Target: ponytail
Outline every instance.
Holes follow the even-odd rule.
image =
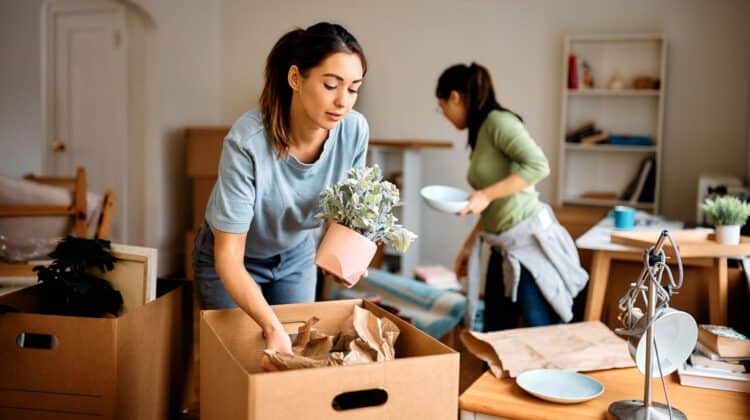
[[[292,92],[287,80],[289,68],[291,67],[291,55],[295,48],[295,44],[301,36],[303,30],[298,28],[287,33],[279,39],[270,52],[267,59],[265,70],[265,84],[259,101],[264,126],[279,157],[283,156],[289,148],[288,124],[290,112]]]
[[[453,90],[463,96],[466,110],[468,133],[467,143],[472,150],[475,148],[479,129],[490,112],[494,110],[506,111],[511,113],[523,122],[522,118],[514,112],[500,105],[496,98],[491,76],[486,68],[476,63],[470,65],[458,64],[447,68],[440,76],[436,90],[436,96],[440,99],[448,99]]]

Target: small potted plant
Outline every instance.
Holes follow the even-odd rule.
[[[350,287],[354,285],[365,272],[377,249],[377,244],[384,243],[391,244],[398,252],[405,252],[417,236],[397,223],[397,219],[391,213],[392,208],[399,203],[399,191],[394,184],[383,180],[380,168],[376,165],[372,167],[353,168],[347,172],[345,179],[336,185],[328,186],[321,194],[319,203],[321,211],[315,216],[330,223],[316,255],[315,263],[324,270],[340,279]]]
[[[750,203],[746,203],[733,196],[723,196],[713,199],[707,199],[700,205],[701,209],[707,217],[709,222],[715,226],[716,230],[716,241],[722,244],[737,245],[740,241],[740,229],[750,215]]]
[[[90,317],[117,316],[123,304],[121,293],[113,289],[109,282],[93,274],[95,268],[103,272],[112,270],[117,260],[111,253],[110,241],[66,236],[49,255],[54,260],[49,266],[35,266],[33,270],[37,273],[45,301],[46,312],[53,314]]]

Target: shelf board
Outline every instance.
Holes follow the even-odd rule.
[[[649,33],[645,34],[584,34],[568,35],[567,37],[570,42],[611,42],[634,41],[663,41],[664,37],[661,33]]]
[[[620,96],[651,97],[657,97],[661,95],[661,90],[655,89],[567,89],[568,95],[573,96]]]
[[[566,143],[565,146],[566,150],[590,152],[613,152],[636,153],[654,153],[658,150],[657,146],[633,146],[611,145],[603,144],[605,145],[585,145],[573,143]]]
[[[640,209],[652,210],[654,207],[654,203],[631,203],[628,201],[617,200],[599,199],[573,198],[564,199],[564,204],[568,204],[579,205],[594,206],[613,207],[619,205],[632,207]]]
[[[369,147],[379,147],[395,149],[447,149],[453,147],[453,142],[445,140],[428,140],[410,139],[406,140],[392,139],[371,139],[369,141]]]

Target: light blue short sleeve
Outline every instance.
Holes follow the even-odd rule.
[[[357,149],[354,156],[353,167],[361,167],[365,165],[366,161],[367,149],[369,141],[369,126],[366,119],[363,117],[358,119],[358,128]]]
[[[244,233],[248,231],[254,215],[255,189],[255,166],[252,155],[242,147],[241,141],[233,130],[227,136],[224,141],[220,160],[218,177],[210,198],[206,212],[206,218],[209,225],[214,229],[231,233]]]

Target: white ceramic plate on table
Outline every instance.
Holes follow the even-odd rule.
[[[599,396],[604,392],[604,387],[601,383],[590,377],[575,372],[556,369],[534,369],[522,373],[515,379],[518,386],[530,394],[544,400],[558,403],[569,404],[578,403],[590,400]]]
[[[434,209],[443,212],[455,214],[464,208],[468,203],[469,193],[461,189],[449,186],[435,185],[425,187],[420,190],[420,194],[428,205]]]

